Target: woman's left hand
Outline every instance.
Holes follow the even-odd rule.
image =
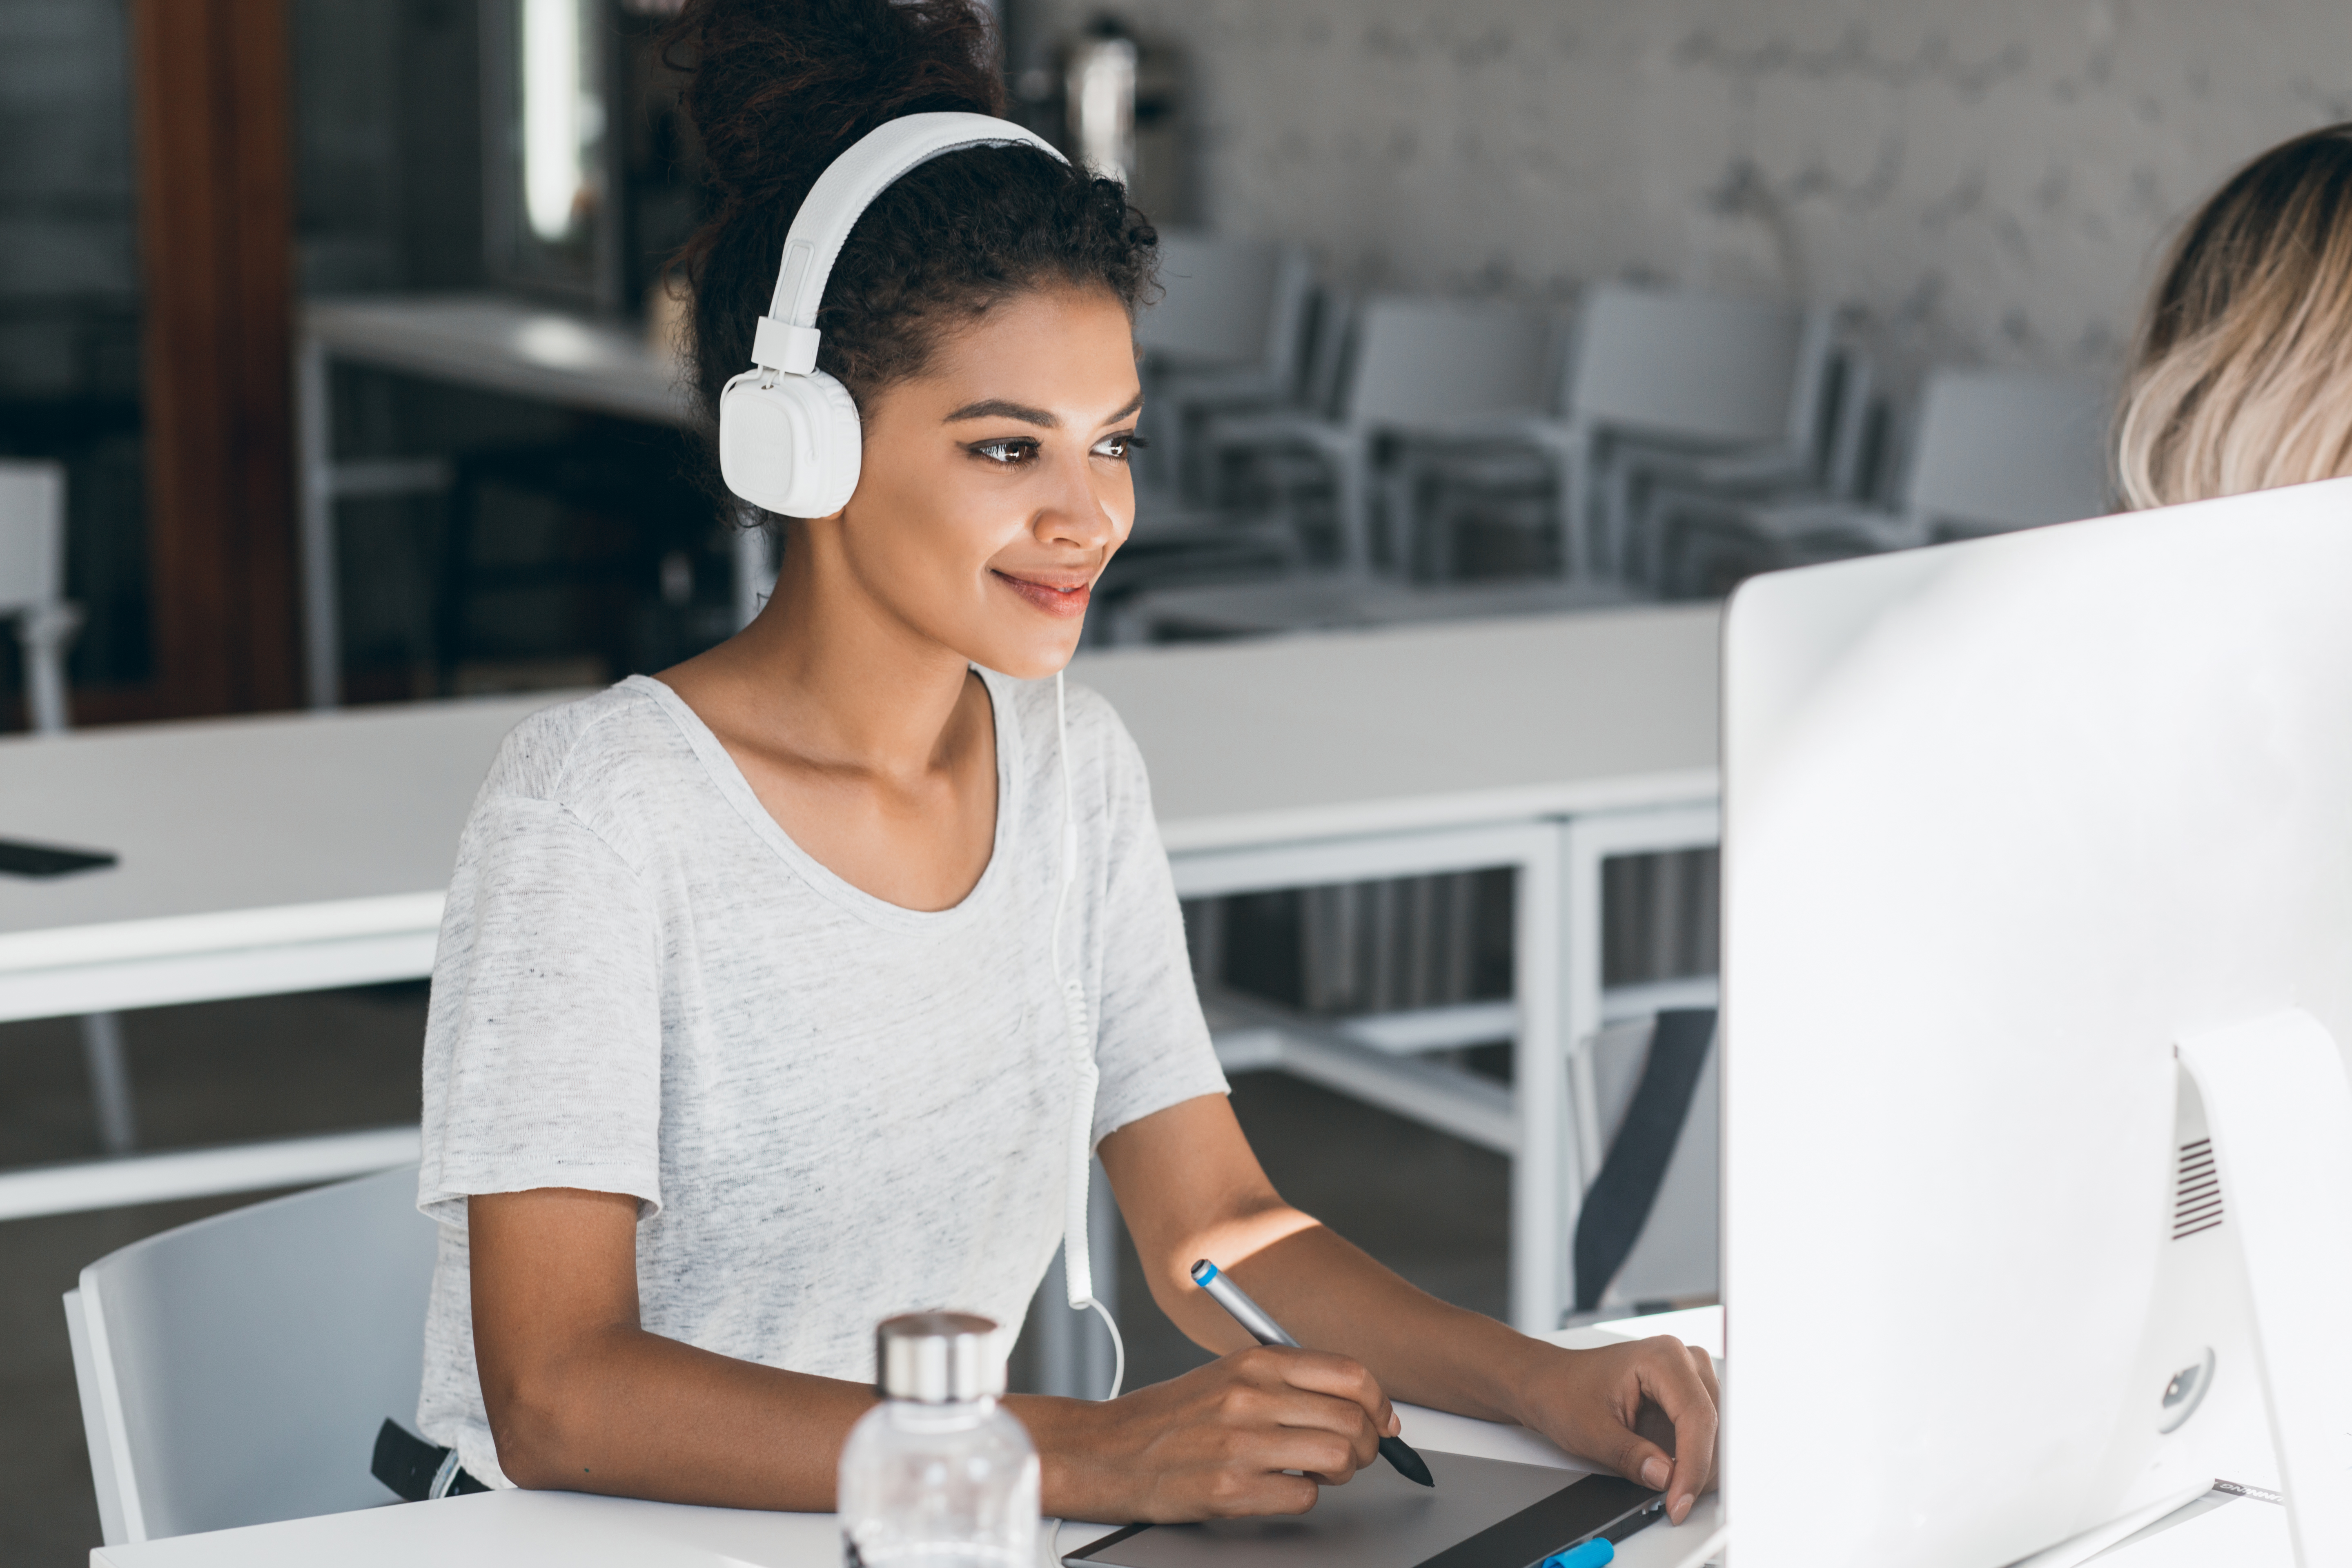
[[[1715,1479],[1720,1393],[1708,1352],[1665,1335],[1598,1349],[1564,1351],[1544,1357],[1521,1392],[1521,1421],[1570,1452],[1609,1467],[1628,1479],[1666,1493],[1668,1517],[1678,1525]],[[1673,1453],[1637,1430],[1645,1399],[1673,1424]]]

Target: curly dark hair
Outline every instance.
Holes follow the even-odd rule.
[[[697,405],[711,435],[723,384],[749,366],[756,320],[768,309],[787,230],[820,172],[856,140],[887,121],[920,111],[958,110],[1002,116],[1006,106],[996,37],[989,17],[969,0],[690,0],[665,34],[666,57],[691,76],[684,101],[702,140],[717,209],[671,264],[693,286],[689,367]],[[816,323],[823,335],[817,365],[841,381],[862,405],[888,384],[922,373],[941,333],[1024,291],[1057,285],[1106,288],[1133,314],[1152,289],[1158,236],[1120,187],[1027,146],[966,148],[931,160],[891,184],[857,220],[830,277]]]

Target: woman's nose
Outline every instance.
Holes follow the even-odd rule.
[[[1068,542],[1091,551],[1119,542],[1131,521],[1132,489],[1112,478],[1096,475],[1089,458],[1081,458],[1077,463],[1058,467],[1056,493],[1045,500],[1036,520],[1040,542]]]

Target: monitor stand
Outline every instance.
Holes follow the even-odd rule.
[[[2307,1013],[2292,1009],[2180,1040],[2176,1052],[2201,1098],[2229,1219],[2242,1261],[2254,1352],[2300,1568],[2352,1568],[2352,1093],[2342,1056],[2327,1030]]]

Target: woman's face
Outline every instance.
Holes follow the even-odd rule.
[[[1133,525],[1134,492],[1127,458],[1141,399],[1129,321],[1118,300],[1105,289],[1053,289],[1017,295],[938,344],[925,374],[887,387],[866,405],[861,480],[837,524],[842,556],[866,593],[907,626],[976,664],[1032,679],[1060,670],[1076,648],[1092,586]]]

